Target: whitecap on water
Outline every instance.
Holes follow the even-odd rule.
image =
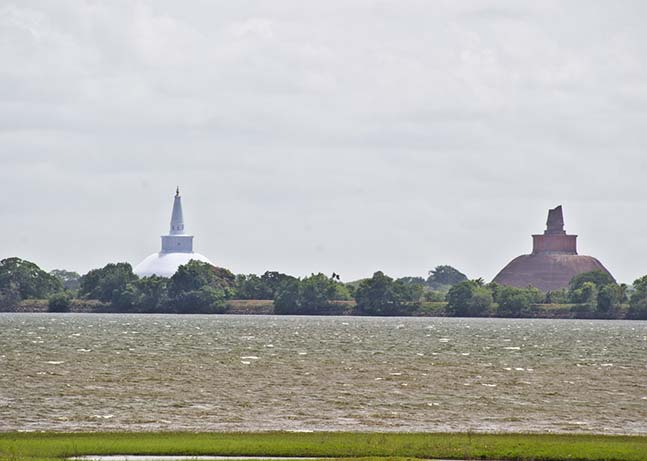
[[[522,348],[515,346],[510,346],[508,347],[504,347],[504,349],[509,350],[519,350]]]
[[[304,356],[302,355],[307,355],[307,352],[298,352],[298,355]]]
[[[482,386],[489,387],[497,387],[497,384],[493,384],[481,383]]]
[[[448,338],[441,338],[440,337],[439,342],[448,342],[451,340]]]
[[[76,352],[90,352],[93,350],[91,349],[87,349],[81,348],[76,350],[78,351]]]
[[[241,363],[247,365],[251,364],[251,362],[249,361],[241,361]]]
[[[48,361],[44,363],[55,365],[62,364],[65,362],[63,361]]]
[[[244,356],[240,358],[243,360],[257,360],[260,358],[256,356]]]

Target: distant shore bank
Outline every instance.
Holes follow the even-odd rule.
[[[579,315],[573,304],[537,304],[532,306],[530,315],[519,317],[503,317],[495,315],[484,316],[495,318],[534,318],[557,319],[601,319],[622,320],[626,318],[627,308],[623,306],[617,310],[612,318]],[[273,300],[258,300],[234,299],[225,301],[225,311],[221,314],[250,315],[283,315],[275,311]],[[95,300],[72,299],[69,313],[137,313],[135,312],[125,312],[116,308],[109,303],[105,303]],[[0,312],[33,313],[48,313],[48,299],[28,299],[10,307],[0,305]],[[451,317],[446,311],[447,302],[423,302],[407,316],[414,317]],[[316,315],[365,316],[356,312],[356,303],[352,301],[338,301],[333,303],[329,312],[321,312]]]

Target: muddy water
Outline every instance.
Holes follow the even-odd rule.
[[[543,320],[392,318],[47,314],[0,314],[0,430],[199,430],[203,431],[264,430],[549,431],[647,434],[647,322]]]

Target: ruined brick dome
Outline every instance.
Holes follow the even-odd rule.
[[[562,206],[549,210],[546,232],[533,236],[533,250],[532,254],[520,256],[514,259],[502,269],[493,281],[498,284],[522,288],[529,286],[533,286],[545,292],[557,290],[568,287],[570,280],[575,276],[581,273],[597,270],[609,273],[599,260],[590,256],[578,255],[576,245],[577,235],[568,235],[564,230],[564,224]]]

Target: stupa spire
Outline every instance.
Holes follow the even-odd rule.
[[[561,204],[553,209],[549,209],[547,221],[547,228],[544,232],[545,235],[565,235],[563,213]]]
[[[175,194],[170,225],[169,235],[177,235],[184,234],[184,228],[183,213],[182,208],[181,197],[179,193],[179,186],[178,186]]]
[[[177,187],[174,199],[169,234],[161,236],[162,242],[161,253],[193,253],[193,248],[192,244],[193,240],[193,236],[185,234],[181,197],[179,193],[179,187]]]
[[[570,235],[565,233],[564,226],[564,222],[562,206],[560,205],[552,209],[549,209],[546,229],[543,234],[533,235],[533,254],[577,254],[576,235]]]

